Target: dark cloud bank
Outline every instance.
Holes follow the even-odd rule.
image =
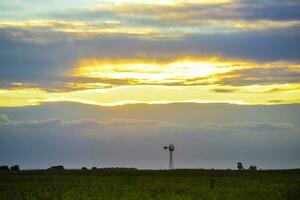
[[[162,146],[168,143],[176,143],[175,159],[177,167],[214,168],[234,168],[236,162],[241,161],[246,165],[255,164],[262,168],[295,168],[300,166],[300,160],[298,156],[300,136],[299,121],[300,105],[252,106],[243,106],[223,104],[186,104],[146,105],[142,104],[113,107],[101,107],[69,103],[54,103],[40,106],[16,108],[0,108],[0,158],[2,164],[19,164],[26,168],[37,168],[57,164],[62,164],[68,167],[95,166],[103,167],[108,166],[127,166],[143,168],[165,168],[167,164],[168,153],[163,151]]]

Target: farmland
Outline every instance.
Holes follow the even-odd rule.
[[[134,199],[139,200],[146,199],[170,199],[174,200],[179,199],[220,199],[224,200],[229,199],[260,199],[269,200],[284,199],[295,200],[300,199],[300,170],[269,170],[247,171],[225,170],[185,170],[180,170],[94,170],[59,170],[55,171],[39,170],[0,172],[0,200],[28,199],[37,200],[43,199],[52,200],[80,200],[107,199],[111,200],[124,199]]]

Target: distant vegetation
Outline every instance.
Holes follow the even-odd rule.
[[[60,165],[56,166],[53,166],[47,169],[50,170],[64,170],[64,166]]]
[[[243,164],[240,162],[238,162],[237,165],[238,170],[244,170]]]
[[[119,171],[127,171],[130,170],[128,171],[133,170],[139,170],[136,168],[131,168],[119,167],[115,167],[113,168],[101,168],[101,170],[105,170],[110,171],[108,170]]]
[[[9,166],[5,165],[1,166],[0,167],[0,171],[10,171],[8,170],[13,171],[19,171],[20,169],[19,165],[17,165],[11,166],[9,169]]]
[[[11,166],[10,169],[12,171],[20,171],[20,169],[19,165],[13,165],[15,166]]]
[[[255,171],[256,169],[257,171],[257,167],[253,165],[250,165],[249,170]]]
[[[0,172],[0,199],[6,200],[15,199],[29,200],[33,199],[40,200],[94,200],[98,199],[105,200],[176,200],[184,199],[207,200],[256,200],[254,199],[275,200],[285,199],[288,200],[296,200],[300,199],[300,170],[259,170],[255,171],[247,170],[242,171],[236,170],[139,170],[132,168],[109,168],[93,170],[84,169],[82,170],[67,170],[58,166],[54,166],[46,170],[27,170],[14,173],[9,170]]]
[[[240,170],[245,170],[243,166],[242,162],[238,162],[237,165],[237,169]],[[257,167],[254,165],[250,165],[249,168],[249,170],[253,171],[257,170]]]
[[[93,167],[90,169],[89,169],[86,167],[82,167],[81,169],[82,171],[93,170],[106,170],[119,171],[134,170],[138,170],[137,168],[133,168],[119,167],[115,167],[101,168]],[[9,166],[5,165],[1,166],[0,167],[0,171],[20,171],[20,169],[19,165],[14,165],[9,168]],[[64,166],[62,165],[58,165],[56,166],[52,166],[47,169],[53,171],[53,170],[58,171],[65,170]],[[245,170],[242,163],[240,162],[238,162],[237,165],[237,169],[240,170]],[[251,166],[247,169],[253,171],[257,170],[257,167],[253,165],[249,165]]]

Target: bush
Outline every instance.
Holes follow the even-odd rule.
[[[256,171],[257,169],[257,167],[253,165],[250,165],[249,170]]]

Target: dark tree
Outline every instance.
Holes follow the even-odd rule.
[[[57,165],[59,166],[52,166],[49,168],[47,169],[52,170],[64,170],[64,167],[61,165]]]
[[[0,166],[0,171],[9,171],[9,167],[5,165],[4,166]]]
[[[97,170],[97,167],[93,167],[90,169],[94,170]]]
[[[81,170],[85,170],[84,171],[88,170],[87,167],[82,167]]]
[[[237,165],[238,170],[244,170],[244,168],[242,162],[238,162]]]
[[[256,169],[258,168],[254,165],[250,165],[249,170],[254,171],[258,170]]]
[[[20,169],[19,165],[13,165],[15,166],[11,166],[10,170],[13,171],[20,171]]]

